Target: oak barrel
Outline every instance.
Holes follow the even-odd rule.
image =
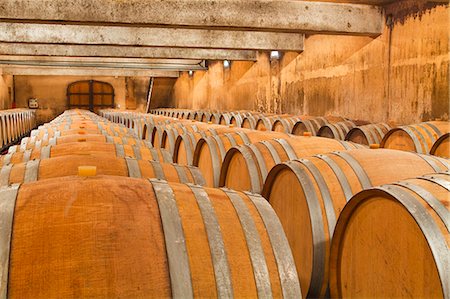
[[[450,157],[450,133],[445,133],[447,134],[444,134],[436,140],[432,147],[429,154],[449,159]]]
[[[219,182],[219,186],[225,186],[237,190],[251,191],[259,194],[269,171],[276,165],[283,162],[303,157],[321,153],[326,153],[335,150],[342,150],[362,147],[353,143],[331,139],[315,137],[301,137],[299,136],[286,139],[279,139],[269,140],[252,144],[233,147],[227,152],[221,167]],[[208,175],[205,175],[206,180]]]
[[[8,188],[0,189],[2,201],[0,235],[1,252],[2,276],[9,278],[0,282],[0,297],[19,298],[175,298],[261,298],[272,297],[301,298],[301,293],[290,249],[278,218],[266,200],[260,196],[225,190],[204,188],[200,186],[172,183],[154,179],[150,180],[111,176],[76,177],[72,176],[38,181]]]
[[[450,176],[447,172],[427,175],[365,190],[355,195],[344,208],[337,223],[331,248],[330,267],[330,291],[333,298],[446,298],[450,298],[450,199]]]
[[[350,130],[345,137],[345,140],[369,146],[369,145],[374,144],[380,144],[383,138],[388,131],[392,129],[391,126],[385,123],[380,123],[376,124],[370,124],[362,126],[355,127]]]
[[[381,149],[357,149],[323,154],[279,164],[272,169],[267,177],[262,194],[270,203],[280,218],[292,249],[303,290],[311,297],[324,297],[327,291],[329,279],[329,264],[330,244],[336,223],[341,211],[354,194],[368,188],[429,173],[448,170],[450,164],[447,160],[436,157],[401,151]],[[386,239],[379,239],[382,244]]]

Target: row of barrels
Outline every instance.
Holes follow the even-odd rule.
[[[148,141],[140,139],[134,131],[123,125],[112,123],[87,111],[68,110],[51,122],[40,127],[0,159],[0,259],[1,267],[0,298],[193,298],[301,298],[302,294],[291,250],[280,221],[267,201],[260,195],[225,189],[203,187],[205,180],[197,167],[167,163],[167,151],[161,148],[155,149]]]
[[[364,145],[379,144],[381,147],[435,155],[442,157],[450,158],[450,125],[448,121],[432,121],[416,124],[396,127],[392,124],[382,123],[372,124],[362,121],[354,121],[339,117],[324,117],[298,116],[286,114],[282,115],[265,114],[248,111],[221,112],[217,111],[196,111],[181,109],[166,109],[152,110],[155,114],[173,117],[182,118],[228,125],[232,124],[236,126],[260,130],[268,130],[293,134],[301,136],[306,134],[350,141]]]
[[[443,250],[441,240],[448,240],[448,200],[449,196],[448,160],[416,153],[385,149],[370,150],[349,142],[310,136],[299,137],[277,132],[261,132],[226,126],[171,120],[166,119],[156,125],[155,134],[162,137],[152,140],[155,146],[166,147],[170,142],[170,132],[178,132],[177,140],[194,141],[197,158],[187,164],[196,165],[204,175],[208,185],[225,187],[236,190],[262,193],[279,217],[292,250],[303,294],[309,297],[323,297],[330,293],[335,297],[399,297],[413,295],[426,298],[429,294],[448,296],[448,291],[444,286],[450,282],[445,272],[447,250]],[[340,223],[346,223],[358,215],[359,205],[342,221],[340,215],[355,198],[364,195],[375,206],[384,207],[384,201],[392,202],[399,208],[393,213],[385,213],[390,218],[386,225],[381,213],[369,223],[384,222],[376,227],[369,225],[355,237],[355,229],[348,235],[344,228],[336,233]],[[351,258],[353,248],[361,240],[371,242],[372,246],[365,246],[357,265]],[[419,216],[424,218],[417,222],[414,207],[421,204],[430,214]],[[422,231],[420,225],[431,221],[441,230]],[[347,238],[355,238],[347,252],[340,248]],[[400,226],[396,215],[402,211],[401,225],[393,235],[392,228]],[[429,247],[438,246],[441,251],[430,254]],[[429,240],[431,235],[438,235],[438,245],[434,244],[435,240]],[[182,147],[169,152],[174,155],[183,151]],[[417,245],[421,249],[413,252],[408,247]],[[396,191],[381,196],[384,189]],[[408,237],[408,242],[399,242],[403,235]],[[365,269],[364,275],[354,275],[361,269]],[[416,274],[425,268],[427,272],[422,276]],[[377,263],[376,271],[371,271],[373,262]],[[333,250],[333,244],[338,244],[339,250]],[[399,252],[394,244],[401,244]],[[396,261],[386,265],[385,260]],[[345,256],[345,269],[341,268]],[[426,266],[416,263],[423,260]],[[438,210],[436,216],[430,209]],[[409,194],[408,202],[403,199]]]
[[[0,150],[7,146],[15,142],[21,138],[29,133],[32,129],[36,127],[35,111],[30,109],[12,109],[8,110],[0,110]]]

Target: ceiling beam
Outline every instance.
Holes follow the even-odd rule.
[[[119,69],[83,68],[59,67],[33,67],[25,66],[6,65],[0,66],[3,75],[31,75],[42,76],[46,75],[67,76],[124,76],[137,77],[141,76],[148,77],[166,77],[175,78],[179,77],[179,72],[175,71],[155,70],[141,70]]]
[[[257,55],[256,51],[248,50],[232,50],[210,49],[179,48],[143,47],[117,46],[108,46],[104,45],[100,47],[96,46],[82,45],[62,45],[40,44],[1,43],[0,44],[0,55],[24,55],[47,56],[85,57],[107,57],[140,58],[159,58],[182,59],[230,60],[253,61],[257,61]]]
[[[199,29],[169,28],[160,28],[144,27],[134,28],[118,26],[74,25],[46,24],[4,23],[0,23],[0,42],[66,44],[99,45],[142,46],[160,47],[234,49],[255,50],[272,50],[303,51],[304,35],[295,33],[262,32],[250,31],[207,30]]]
[[[164,0],[130,0],[124,1],[106,0],[3,0],[0,6],[0,19],[8,20],[50,22],[68,22],[123,24],[142,26],[171,26],[187,28],[222,28],[243,30],[247,29],[265,31],[302,32],[311,33],[330,33],[375,36],[381,34],[384,25],[384,21],[382,8],[368,5],[286,0]]]

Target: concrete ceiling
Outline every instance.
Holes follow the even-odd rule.
[[[86,71],[90,69],[105,72],[147,74],[152,71],[160,75],[166,71],[171,73],[188,69],[203,69],[204,62],[193,64],[168,59],[209,60],[256,60],[256,51],[281,50],[303,52],[305,34],[336,34],[377,36],[382,32],[384,25],[384,11],[377,6],[360,4],[386,4],[388,0],[358,0],[325,2],[313,1],[279,0],[149,0],[0,0],[0,60],[0,68],[23,73],[28,66],[28,72],[48,71],[52,68],[57,74],[62,68],[75,72]],[[146,62],[135,62],[140,58],[167,59],[162,63]],[[114,60],[106,62],[99,58],[110,58]],[[32,56],[41,57],[33,60]]]

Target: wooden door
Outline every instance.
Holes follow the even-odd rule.
[[[68,105],[69,109],[77,108],[84,109],[96,112],[100,109],[109,108],[114,108],[114,90],[111,84],[103,82],[92,80],[88,80],[84,81],[79,81],[69,84],[67,91]]]

